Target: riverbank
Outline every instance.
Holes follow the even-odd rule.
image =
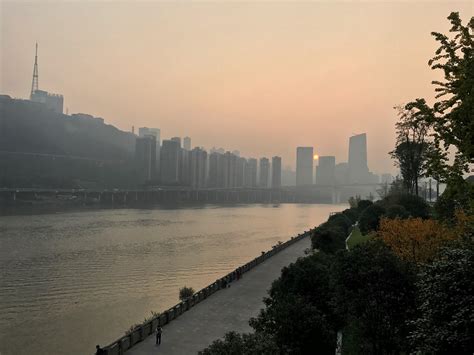
[[[135,355],[150,354],[157,351],[152,334],[158,325],[164,327],[163,343],[158,350],[163,354],[194,354],[208,345],[214,340],[223,337],[225,333],[232,330],[243,331],[250,331],[248,321],[251,317],[256,316],[263,305],[262,301],[273,281],[279,277],[282,268],[304,255],[304,251],[310,246],[311,229],[283,243],[277,244],[270,250],[261,255],[196,293],[190,300],[180,303],[139,327],[129,334],[116,340],[106,348],[108,355],[116,355],[124,353]]]

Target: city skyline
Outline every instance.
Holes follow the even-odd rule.
[[[368,155],[375,172],[396,171],[388,155],[394,144],[393,124],[397,116],[391,107],[419,96],[434,97],[430,83],[433,74],[425,61],[437,46],[429,34],[433,30],[444,31],[449,27],[445,20],[454,3],[431,3],[427,13],[425,3],[352,3],[246,4],[210,3],[185,6],[173,3],[124,3],[111,6],[105,3],[22,3],[2,2],[2,33],[1,92],[17,97],[27,97],[30,89],[35,42],[39,43],[40,87],[48,91],[62,93],[69,112],[86,112],[100,117],[123,130],[130,131],[132,126],[160,127],[164,133],[180,134],[180,128],[187,127],[184,133],[195,138],[195,146],[226,146],[229,150],[238,149],[246,156],[281,156],[286,164],[295,165],[294,146],[313,145],[318,155],[335,155],[338,161],[346,161],[345,137],[365,131],[370,137]],[[468,17],[473,8],[469,2],[458,2],[455,7]],[[276,150],[272,140],[261,139],[270,132],[280,143]],[[339,31],[331,31],[335,24]],[[390,66],[396,70],[384,70]]]

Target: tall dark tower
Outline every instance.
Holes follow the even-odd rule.
[[[36,90],[38,90],[38,65],[37,60],[38,44],[36,43],[35,61],[34,65],[33,74],[31,91],[30,95],[30,99],[33,99],[33,95]]]

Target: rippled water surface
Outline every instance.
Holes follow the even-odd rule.
[[[344,209],[344,205],[296,205],[286,204],[276,207],[269,205],[255,205],[231,207],[211,206],[195,208],[176,208],[144,210],[130,209],[93,211],[44,215],[0,217],[0,351],[1,355],[18,354],[92,354],[96,343],[105,344],[120,336],[131,324],[142,321],[150,312],[163,310],[177,303],[179,288],[185,285],[200,289],[273,245],[326,220],[330,212]]]

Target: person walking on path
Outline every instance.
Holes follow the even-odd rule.
[[[156,331],[156,345],[160,345],[161,343],[162,332],[162,328],[159,326],[157,326]]]

